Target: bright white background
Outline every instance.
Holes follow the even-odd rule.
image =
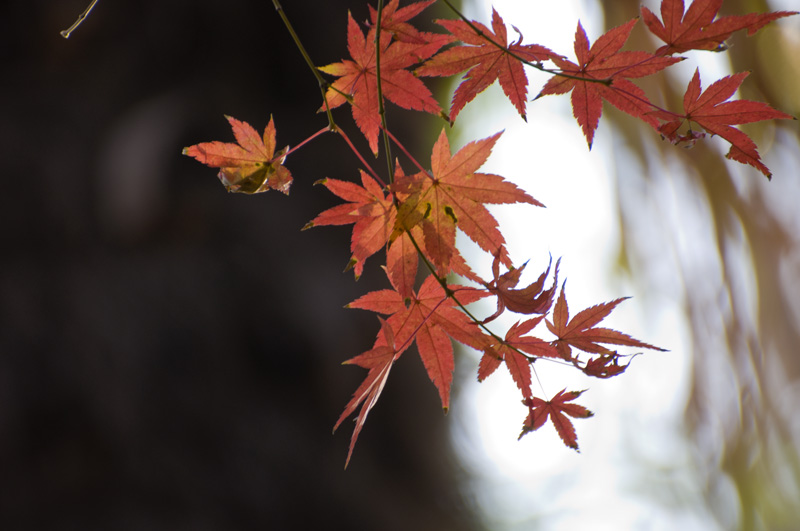
[[[626,281],[614,265],[620,240],[611,156],[612,130],[601,120],[591,152],[572,114],[568,96],[549,96],[528,104],[527,123],[521,119],[496,83],[459,115],[460,133],[450,136],[454,151],[467,142],[506,129],[483,171],[504,175],[547,206],[546,210],[519,205],[494,208],[516,266],[530,260],[520,285],[528,285],[546,268],[549,256],[562,257],[560,280],[566,279],[570,315],[592,305],[631,295],[602,324],[669,350],[637,356],[626,374],[607,380],[592,379],[553,363],[538,362],[535,367],[545,391],[534,383],[536,395],[551,397],[563,388],[588,391],[577,401],[595,412],[594,418],[574,420],[582,453],[566,448],[550,424],[516,441],[528,410],[521,404],[519,392],[503,366],[482,384],[475,382],[478,353],[469,353],[472,363],[461,363],[462,390],[452,411],[458,417],[452,439],[473,482],[473,493],[492,529],[709,530],[718,529],[699,501],[701,488],[689,465],[689,448],[681,437],[682,412],[685,405],[690,361],[684,323],[678,301],[667,295],[637,293],[637,286]],[[509,39],[518,39],[509,25],[514,24],[524,36],[524,43],[539,43],[574,59],[573,38],[579,18],[592,43],[603,31],[604,24],[594,3],[575,0],[553,2],[497,0],[466,6],[466,16],[490,25],[492,4],[509,26]],[[474,249],[470,261],[478,260],[478,271],[489,277],[491,261],[462,239],[462,249]],[[675,487],[674,499],[654,499],[652,482],[666,482]],[[549,76],[529,69],[529,99],[534,97]],[[725,75],[724,66],[712,61],[700,66],[710,77]],[[513,315],[495,326],[499,332],[516,320]],[[697,62],[691,63],[687,83]],[[542,326],[542,337],[550,337]]]

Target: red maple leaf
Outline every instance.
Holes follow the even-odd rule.
[[[587,418],[593,416],[593,413],[584,407],[573,403],[568,403],[577,398],[585,391],[574,391],[566,393],[565,388],[549,401],[546,401],[535,397],[523,399],[523,404],[529,407],[529,414],[524,423],[520,438],[530,432],[539,429],[549,418],[565,445],[579,452],[575,429],[567,415],[576,418]]]
[[[261,137],[248,123],[226,116],[232,128],[237,144],[216,141],[197,144],[183,149],[183,154],[194,158],[200,162],[211,167],[221,168],[218,177],[228,191],[251,194],[264,192],[270,189],[276,189],[288,195],[292,179],[290,172],[283,165],[288,146],[276,154],[276,132],[272,116]]]
[[[661,20],[645,6],[641,8],[643,20],[651,32],[667,44],[656,51],[657,55],[681,53],[690,50],[708,50],[721,51],[727,48],[723,43],[736,31],[747,29],[747,36],[752,35],[767,24],[777,19],[798,13],[783,11],[769,13],[725,16],[714,20],[724,0],[694,0],[685,14],[683,0],[662,0],[660,9],[661,13]]]
[[[535,44],[521,45],[522,35],[516,43],[508,44],[506,27],[500,15],[493,8],[492,23],[492,31],[479,22],[471,22],[483,35],[476,34],[475,30],[463,20],[437,20],[437,23],[444,27],[465,45],[454,47],[438,54],[416,70],[416,74],[426,76],[451,76],[469,69],[464,80],[455,91],[450,112],[450,118],[453,122],[463,107],[498,79],[503,90],[523,118],[526,118],[525,107],[527,96],[527,79],[521,59],[531,62],[540,62],[548,59],[554,54],[548,48]]]
[[[334,179],[323,179],[314,184],[322,184],[336,195],[348,202],[331,208],[321,213],[304,226],[303,230],[317,226],[354,224],[351,240],[352,257],[346,269],[353,267],[356,278],[361,277],[366,259],[388,244],[386,270],[398,292],[407,297],[411,295],[415,280],[419,258],[417,249],[411,241],[411,233],[420,246],[423,238],[414,210],[414,198],[392,186],[392,194],[384,193],[384,188],[365,172],[361,171],[362,185]],[[394,179],[400,179],[405,176],[398,163]]]
[[[609,378],[620,374],[624,372],[630,364],[622,365],[619,364],[619,354],[615,352],[607,354],[603,354],[595,358],[590,359],[583,368],[577,365],[587,375],[599,378]]]
[[[531,387],[531,363],[538,357],[558,358],[559,354],[548,342],[533,336],[526,335],[541,322],[544,316],[537,316],[522,323],[518,322],[510,328],[501,344],[494,344],[486,348],[479,365],[478,380],[482,381],[490,375],[504,362],[515,382],[525,398],[530,398],[532,394]],[[532,354],[531,358],[522,353]]]
[[[453,298],[449,297],[434,276],[430,274],[417,292],[410,297],[403,296],[395,289],[373,291],[348,304],[347,308],[358,308],[389,315],[387,322],[391,327],[396,347],[396,357],[399,357],[414,341],[430,378],[438,390],[444,411],[449,410],[449,399],[454,367],[453,349],[450,338],[482,351],[488,345],[489,339],[469,317],[458,308]],[[453,285],[448,287],[462,304],[468,304],[486,296],[486,292],[462,286]],[[380,337],[375,346],[383,345]]]
[[[426,249],[422,224],[418,224],[409,230],[402,229],[399,236],[391,242],[386,254],[386,270],[398,292],[408,297],[414,285],[419,261],[419,251],[425,256],[433,256]],[[471,269],[462,256],[455,251],[450,260],[450,265],[452,272],[478,283],[484,282]]]
[[[392,365],[412,343],[416,343],[419,354],[432,381],[438,390],[445,413],[449,408],[449,399],[454,367],[453,350],[451,338],[477,349],[484,349],[490,340],[469,317],[458,308],[453,298],[448,296],[434,276],[429,276],[423,283],[417,293],[407,297],[397,291],[388,289],[371,292],[350,303],[347,307],[368,310],[391,316],[385,320],[381,319],[381,328],[373,348],[345,362],[368,369],[368,374],[346,406],[335,426],[334,430],[363,403],[351,439],[346,466],[350,459],[355,444],[369,412],[375,405],[387,380]],[[483,291],[461,286],[451,285],[447,287],[463,305],[475,302],[487,294]]]
[[[761,161],[756,145],[749,136],[732,125],[775,119],[795,119],[792,116],[777,110],[764,103],[747,100],[725,101],[734,94],[749,72],[739,73],[725,77],[711,84],[706,90],[701,92],[700,72],[697,69],[684,94],[684,114],[677,119],[663,112],[655,114],[669,121],[659,127],[659,132],[675,144],[687,141],[691,142],[699,136],[690,129],[688,135],[678,135],[677,131],[685,121],[694,122],[711,134],[720,136],[732,144],[726,157],[739,162],[753,166],[770,178],[772,173]]]
[[[613,28],[597,39],[590,47],[587,36],[579,21],[575,35],[574,48],[579,65],[554,54],[552,60],[563,73],[573,77],[555,76],[549,79],[537,97],[553,94],[565,94],[572,91],[571,98],[573,114],[582,128],[590,149],[602,112],[602,101],[606,100],[619,109],[657,128],[660,122],[650,113],[654,108],[642,90],[628,79],[651,75],[683,59],[679,58],[656,56],[643,51],[620,51],[638,19],[632,19],[623,25]]]
[[[596,305],[581,311],[570,319],[568,306],[565,296],[565,287],[563,284],[561,291],[552,313],[553,322],[546,321],[547,328],[558,338],[551,343],[565,360],[572,360],[571,348],[574,347],[585,352],[599,354],[611,354],[612,352],[600,344],[610,344],[644,348],[663,351],[664,349],[639,341],[623,333],[608,328],[594,327],[601,321],[610,314],[613,309],[626,298],[620,298],[610,302]]]
[[[318,182],[349,203],[335,206],[323,212],[303,227],[304,230],[314,226],[354,224],[351,242],[352,259],[348,267],[353,267],[356,278],[361,277],[366,259],[384,247],[393,235],[396,216],[396,210],[390,195],[384,194],[383,189],[375,180],[362,170],[361,172],[362,186],[350,182],[333,179],[325,179]]]
[[[377,65],[374,27],[369,31],[366,38],[350,13],[348,19],[348,49],[352,59],[320,67],[320,71],[339,77],[328,90],[325,97],[328,107],[333,109],[348,101],[346,95],[351,97],[352,115],[368,142],[374,154],[378,152],[378,135],[381,125],[377,85]],[[406,109],[421,110],[436,114],[440,113],[440,107],[426,86],[406,68],[427,58],[421,55],[420,44],[392,41],[389,32],[381,32],[380,72],[382,93],[385,98]],[[435,47],[429,45],[423,55],[436,53]],[[320,110],[325,110],[324,103]]]
[[[334,433],[346,417],[349,417],[361,403],[362,408],[357,418],[354,430],[352,434],[345,469],[349,463],[357,439],[371,409],[375,406],[388,378],[392,365],[399,355],[394,348],[395,343],[391,328],[385,321],[381,319],[381,330],[378,341],[373,348],[343,363],[361,366],[369,370],[368,375],[355,392],[337,421],[333,429]]]
[[[414,52],[420,60],[430,57],[443,46],[454,40],[450,35],[430,33],[420,31],[407,22],[435,2],[435,0],[430,0],[414,3],[399,9],[399,0],[392,0],[384,6],[381,15],[381,29],[392,34],[395,39],[401,42],[419,45],[420,49]],[[371,26],[374,27],[377,22],[377,10],[369,5]]]
[[[417,273],[419,261],[418,251],[412,242],[408,232],[404,232],[391,243],[387,250],[386,257],[386,271],[397,291],[404,297],[410,297],[412,293]],[[420,227],[415,227],[412,231],[415,242],[422,242],[422,233]]]
[[[548,265],[547,270],[541,274],[537,280],[524,288],[515,288],[527,264],[523,264],[520,268],[512,268],[504,274],[499,275],[499,257],[495,256],[492,268],[494,279],[491,283],[486,283],[485,287],[493,294],[497,296],[497,309],[495,313],[483,320],[483,323],[487,323],[498,317],[506,308],[515,313],[528,314],[538,313],[543,314],[549,311],[552,304],[557,284],[560,258],[556,265],[553,283],[550,289],[544,291],[544,282],[549,273],[552,262]]]
[[[454,268],[454,264],[463,262],[455,247],[455,229],[459,228],[484,250],[498,257],[507,267],[511,266],[503,237],[499,230],[497,221],[486,208],[485,204],[499,204],[526,203],[538,206],[544,206],[512,183],[497,175],[476,172],[489,156],[501,133],[467,144],[452,157],[448,139],[443,129],[433,148],[431,162],[432,174],[422,172],[397,180],[396,185],[416,198],[416,209],[420,214],[426,252],[443,277]]]

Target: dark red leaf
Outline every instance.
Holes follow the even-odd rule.
[[[519,437],[520,438],[530,432],[538,429],[545,424],[549,418],[565,445],[579,452],[576,433],[572,423],[566,415],[575,418],[587,418],[593,416],[593,413],[584,407],[570,402],[580,396],[584,391],[571,392],[565,393],[565,388],[549,401],[544,400],[534,397],[524,399],[523,404],[529,407],[529,414],[524,423],[522,432]]]

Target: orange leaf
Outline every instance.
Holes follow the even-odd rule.
[[[375,28],[370,29],[366,38],[351,14],[348,14],[348,50],[353,60],[346,60],[318,68],[323,72],[339,77],[328,90],[325,97],[328,106],[333,109],[348,101],[344,95],[352,96],[351,102],[353,118],[366,138],[374,154],[378,152],[378,135],[381,125],[377,87],[377,67],[375,37]],[[380,77],[383,96],[394,103],[406,109],[420,110],[436,114],[440,113],[440,107],[426,86],[406,68],[427,57],[419,57],[421,47],[417,44],[397,41],[390,43],[390,33],[381,31]],[[438,50],[429,47],[425,53],[433,54]],[[321,111],[326,109],[323,103]]]
[[[544,206],[512,183],[497,175],[476,172],[489,156],[501,133],[468,144],[451,157],[449,142],[443,129],[433,148],[431,161],[432,175],[421,173],[405,177],[395,184],[409,190],[414,189],[418,190],[417,210],[421,215],[425,249],[440,275],[444,276],[462,261],[455,247],[455,231],[458,227],[484,250],[498,257],[503,264],[510,267],[511,261],[504,246],[505,241],[499,230],[497,221],[486,208],[485,204],[499,204],[526,203],[538,206]]]
[[[362,185],[334,179],[326,179],[318,181],[336,195],[348,202],[331,208],[321,213],[303,227],[304,230],[316,226],[354,224],[351,242],[352,262],[356,279],[361,276],[366,259],[378,251],[389,242],[394,230],[396,215],[391,196],[384,194],[383,189],[375,180],[362,170],[361,175]]]
[[[465,44],[447,50],[437,55],[416,70],[416,74],[424,76],[451,76],[469,69],[464,79],[455,92],[450,112],[450,120],[454,120],[464,106],[491,85],[498,79],[504,92],[522,117],[526,117],[525,106],[527,98],[527,78],[525,74],[523,64],[517,57],[532,62],[539,62],[549,59],[553,53],[547,48],[536,44],[521,45],[522,35],[516,43],[508,44],[506,27],[500,15],[493,9],[491,30],[481,23],[472,22],[484,35],[479,35],[463,20],[438,20],[437,23],[444,27]],[[509,51],[516,56],[509,55]]]
[[[434,276],[430,275],[423,283],[418,292],[410,297],[403,296],[396,290],[379,290],[368,293],[347,305],[348,308],[360,308],[391,316],[386,321],[391,326],[397,347],[397,358],[415,341],[424,365],[432,381],[439,391],[443,409],[449,409],[449,399],[454,367],[453,350],[450,338],[482,351],[490,341],[445,292]],[[469,304],[487,295],[484,291],[453,285],[448,288],[457,291],[458,300],[463,304]]]
[[[275,154],[276,141],[276,132],[272,116],[262,137],[248,124],[226,115],[238,144],[215,141],[184,148],[183,154],[193,157],[202,163],[212,167],[221,168],[218,177],[228,191],[251,194],[264,192],[270,189],[276,189],[288,195],[292,179],[290,172],[282,165],[289,146]]]
[[[419,31],[406,21],[409,20],[431,5],[435,3],[435,0],[428,0],[411,4],[399,9],[399,0],[392,0],[382,8],[381,29],[392,34],[395,39],[401,42],[414,44],[420,47],[411,52],[420,60],[428,58],[445,45],[453,40],[451,36]],[[369,5],[371,26],[377,24],[377,9]]]
[[[345,467],[349,464],[356,441],[371,409],[375,406],[388,378],[392,365],[399,355],[394,352],[394,340],[391,328],[385,321],[381,320],[381,331],[374,347],[370,350],[343,363],[352,364],[369,369],[368,375],[357,389],[333,428],[334,433],[340,425],[359,405],[363,404],[352,435]]]
[[[637,19],[633,19],[610,30],[596,40],[590,47],[588,38],[580,22],[577,27],[574,46],[578,64],[554,55],[552,60],[564,73],[574,77],[570,78],[559,76],[550,78],[537,97],[554,94],[565,94],[572,91],[571,100],[574,116],[582,128],[590,149],[602,112],[602,100],[607,101],[622,111],[642,120],[656,128],[660,122],[650,113],[654,109],[642,90],[631,82],[628,78],[639,78],[653,74],[683,59],[657,56],[641,51],[619,51],[627,40]]]
[[[572,360],[571,346],[588,353],[611,354],[611,351],[600,344],[611,344],[644,348],[663,351],[664,349],[639,341],[623,333],[606,328],[594,327],[601,321],[610,314],[613,309],[626,298],[620,298],[610,302],[596,305],[581,311],[570,320],[568,307],[565,296],[565,288],[563,284],[561,292],[553,310],[552,316],[553,322],[546,321],[547,328],[558,338],[552,343],[563,359]]]

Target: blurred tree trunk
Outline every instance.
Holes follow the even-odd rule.
[[[671,145],[648,127],[606,106],[604,115],[613,123],[620,222],[623,239],[619,262],[635,282],[644,280],[643,290],[664,296],[672,287],[684,308],[691,338],[693,363],[692,381],[685,416],[699,480],[705,483],[706,503],[724,528],[755,529],[795,529],[800,497],[800,428],[798,421],[800,370],[800,220],[797,215],[800,193],[797,170],[800,163],[800,149],[797,122],[765,123],[742,127],[754,138],[764,159],[774,174],[771,183],[751,168],[724,159],[728,146],[718,138],[706,138],[689,152]],[[735,33],[721,59],[729,58],[732,71],[751,71],[737,98],[763,101],[794,116],[800,115],[800,96],[795,88],[800,85],[800,17],[795,16],[772,24],[749,39],[744,32]],[[681,109],[682,96],[691,75],[674,68],[639,83],[655,102],[663,102],[667,108]],[[608,29],[638,15],[640,0],[601,0]],[[778,10],[765,1],[725,0],[722,15]],[[652,50],[660,45],[641,27],[631,36],[630,48]],[[716,80],[707,75],[702,80],[704,88]],[[657,1],[644,4],[659,14]]]
[[[476,528],[471,507],[461,496],[458,467],[450,457],[447,423],[421,363],[410,356],[398,365],[361,438],[348,471],[343,470],[352,423],[331,436],[331,428],[364,374],[359,368],[341,366],[341,362],[371,347],[380,323],[371,314],[344,311],[343,306],[369,290],[387,286],[381,271],[366,274],[357,285],[344,269],[349,259],[349,231],[324,228],[300,232],[304,224],[336,201],[330,192],[311,184],[322,177],[358,179],[358,161],[338,136],[325,135],[286,161],[295,178],[290,197],[275,193],[251,197],[227,195],[212,171],[181,155],[181,148],[201,141],[233,139],[223,114],[234,115],[261,130],[273,115],[280,146],[294,145],[326,125],[318,86],[269,0],[101,1],[68,41],[60,37],[89,1],[16,0],[6,3],[0,25],[3,119],[0,123],[0,221],[0,529],[161,530],[246,529],[459,530]],[[318,66],[345,58],[348,7],[359,22],[368,19],[366,1],[285,1],[283,6]],[[391,113],[393,131],[401,137],[421,124]],[[355,132],[347,110],[336,113],[340,124]]]

